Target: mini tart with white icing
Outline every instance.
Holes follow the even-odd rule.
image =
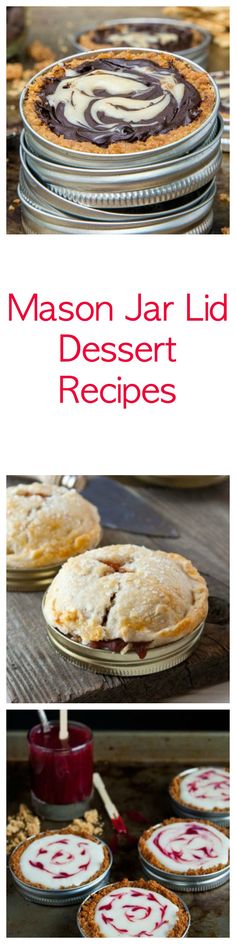
[[[91,937],[117,937],[121,936],[132,937],[180,937],[184,935],[188,926],[188,915],[182,903],[176,894],[159,885],[156,881],[146,881],[142,879],[131,881],[125,879],[120,882],[115,883],[92,895],[80,908],[79,919],[84,936]]]
[[[23,107],[25,117],[33,130],[54,144],[78,151],[101,154],[120,154],[139,151],[144,151],[178,141],[198,129],[211,114],[215,105],[215,94],[212,82],[206,72],[195,70],[192,64],[167,53],[159,53],[148,50],[140,51],[131,49],[119,50],[115,49],[76,57],[55,64],[31,81],[26,90]]]
[[[83,886],[96,879],[106,871],[110,862],[109,850],[102,842],[85,834],[70,832],[69,827],[56,831],[45,831],[21,843],[12,853],[10,859],[10,867],[15,876],[23,883],[39,889],[47,889],[56,891]]]
[[[137,647],[142,646],[146,650],[150,647],[160,646],[192,633],[203,621],[207,615],[208,603],[207,587],[204,579],[190,561],[177,554],[154,550],[134,545],[112,545],[94,550],[69,560],[61,569],[53,580],[45,597],[44,614],[48,623],[79,642],[97,648],[109,648],[114,652],[127,652],[127,647],[136,648],[139,656],[144,657]]]
[[[229,769],[216,767],[212,766],[195,768],[191,771],[181,772],[181,775],[174,777],[170,785],[169,791],[172,798],[177,801],[179,805],[201,812],[206,811],[210,814],[212,812],[228,812],[230,803],[230,778]]]
[[[201,875],[219,871],[227,867],[229,863],[229,843],[228,832],[225,828],[217,826],[206,820],[186,820],[178,818],[171,818],[145,831],[139,841],[139,850],[144,859],[151,863],[157,869],[171,874],[192,875]]]
[[[96,546],[99,542],[101,537],[101,527],[99,515],[96,507],[81,496],[76,490],[56,485],[35,483],[29,484],[21,484],[7,488],[7,566],[11,569],[20,569],[35,568],[53,563],[60,563],[66,560],[69,556],[78,554]]]

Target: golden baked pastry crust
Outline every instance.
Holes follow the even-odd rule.
[[[45,889],[45,885],[40,884],[27,881],[21,869],[21,858],[25,848],[26,848],[38,839],[50,835],[58,835],[59,833],[77,835],[90,841],[100,845],[99,840],[92,836],[88,836],[86,831],[81,830],[75,833],[75,829],[70,829],[70,827],[66,827],[56,830],[46,830],[36,835],[22,843],[12,852],[9,861],[10,866],[15,876],[23,883],[39,889]],[[105,845],[103,849],[104,855],[103,862],[101,868],[93,876],[93,881],[108,868],[110,861],[110,857],[108,848]],[[66,887],[80,887],[71,885]]]
[[[114,891],[120,887],[134,887],[147,889],[160,894],[173,903],[179,910],[179,915],[174,928],[166,937],[182,937],[188,926],[188,916],[181,901],[175,893],[162,886],[154,880],[146,881],[142,879],[131,881],[124,879],[119,882],[112,884],[92,895],[82,906],[80,910],[80,923],[84,932],[86,937],[103,937],[95,920],[95,913],[98,902],[109,892]]]
[[[180,796],[180,788],[182,777],[177,775],[172,780],[169,788],[169,792],[172,798],[177,801],[179,805],[192,809],[196,812],[204,812],[204,807],[197,806],[189,802],[185,804]],[[218,812],[224,814],[224,812],[228,813],[229,807],[224,808],[215,806],[208,812]],[[229,772],[229,768],[225,767],[221,769]]]
[[[155,867],[167,873],[172,872],[163,863],[158,860],[158,857],[153,854],[147,845],[147,841],[151,836],[156,827],[154,826],[145,831],[140,838],[138,845],[141,855]],[[207,869],[189,869],[183,874],[188,875],[199,875],[211,873],[219,871],[225,868],[225,863]],[[229,831],[224,827],[217,825],[206,819],[202,820],[199,817],[196,822],[201,823],[205,826],[207,825],[229,837]],[[191,819],[186,820],[186,818],[174,817],[162,821],[161,825],[164,826],[175,822],[179,823],[182,822],[191,825]],[[230,859],[230,855],[229,853],[228,863]]]
[[[126,643],[144,643],[160,645],[192,633],[203,621],[207,615],[208,599],[207,587],[204,579],[190,561],[178,554],[152,550],[134,545],[112,545],[87,552],[79,557],[70,559],[61,569],[52,582],[46,595],[44,607],[45,616],[49,623],[68,635],[85,644],[121,639]]]
[[[211,114],[215,104],[215,94],[213,86],[206,72],[198,72],[190,62],[180,60],[171,54],[153,52],[145,49],[145,58],[163,67],[172,67],[177,68],[181,75],[197,89],[201,98],[201,103],[198,117],[187,126],[181,126],[164,134],[151,135],[144,141],[127,142],[119,141],[110,144],[105,148],[101,147],[90,142],[78,141],[67,139],[62,135],[56,135],[39,116],[36,109],[37,101],[46,79],[56,78],[61,79],[64,75],[63,63],[53,65],[37,76],[30,83],[26,91],[23,107],[24,114],[29,124],[39,135],[57,145],[78,151],[99,154],[123,154],[148,150],[177,141],[187,136],[198,128],[207,118]],[[112,58],[122,58],[130,60],[143,58],[144,53],[129,49],[122,51],[114,50]],[[66,68],[75,68],[80,57],[78,56],[66,61]],[[110,58],[112,52],[109,50],[102,53],[102,59]],[[94,56],[87,55],[86,62],[94,61]],[[97,57],[101,54],[98,50]]]
[[[80,553],[98,544],[101,537],[101,528],[99,515],[96,507],[86,500],[74,489],[68,489],[62,486],[36,483],[7,488],[7,566],[12,569],[24,569],[35,568],[53,563],[62,562],[71,555]]]

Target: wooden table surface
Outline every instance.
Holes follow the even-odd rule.
[[[187,766],[209,763],[228,765],[228,738],[226,734],[215,734],[208,732],[180,732],[152,733],[148,731],[140,732],[95,732],[95,764],[104,780],[113,800],[124,818],[133,841],[129,843],[122,838],[115,844],[113,832],[97,794],[92,803],[100,812],[104,820],[103,838],[112,847],[114,858],[111,880],[118,881],[124,877],[133,879],[142,877],[137,852],[137,842],[143,830],[172,814],[168,793],[168,786],[172,777]],[[76,905],[58,908],[43,907],[26,901],[16,890],[9,874],[8,879],[8,937],[38,937],[40,927],[40,937],[72,937],[78,935],[76,924]],[[229,934],[229,882],[217,889],[202,893],[182,893],[182,897],[189,908],[191,916],[190,938],[226,938]],[[15,813],[21,801],[30,806],[30,788],[28,766],[26,762],[26,735],[12,733],[9,746],[8,783],[8,813]],[[57,824],[44,822],[43,827],[51,828]]]
[[[228,482],[201,489],[184,490],[142,485],[135,480],[128,480],[140,495],[147,496],[153,507],[172,522],[180,536],[174,539],[146,537],[116,530],[104,529],[102,544],[117,543],[135,543],[181,553],[190,558],[205,576],[209,587],[210,599],[209,615],[200,641],[186,662],[158,674],[134,678],[117,678],[96,674],[66,660],[54,649],[48,639],[42,614],[42,593],[8,593],[8,702],[36,703],[111,702],[158,702],[171,697],[191,694],[203,686],[213,686],[228,679],[228,650],[229,640],[228,617]]]
[[[27,8],[27,46],[36,38],[50,46],[55,54],[55,59],[74,53],[73,43],[71,37],[82,30],[106,19],[122,16],[126,17],[130,15],[144,16],[144,7],[95,7],[91,6],[78,8],[65,6],[51,7],[42,7],[38,6]],[[20,127],[18,115],[11,102],[8,115],[11,127],[18,132],[9,136],[8,143],[7,174],[8,178],[7,213],[7,233],[12,234],[24,233],[21,222],[20,206],[13,203],[17,196],[17,188],[19,176],[19,135]],[[226,199],[222,200],[219,194],[229,194],[229,155],[224,152],[221,167],[217,176],[217,191],[214,208],[214,220],[212,232],[220,234],[222,227],[229,227],[229,204]],[[210,50],[208,67],[209,71],[229,69],[229,51],[212,43]],[[161,7],[145,6],[145,15],[160,15]],[[32,66],[32,61],[25,55],[20,58],[26,67]]]

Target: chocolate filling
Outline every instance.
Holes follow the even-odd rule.
[[[101,58],[80,62],[75,69],[66,71],[64,78],[45,78],[45,82],[36,100],[36,110],[39,117],[49,128],[55,134],[69,140],[87,142],[103,147],[122,140],[129,142],[144,141],[151,135],[164,134],[181,126],[187,126],[198,117],[201,103],[201,98],[197,89],[173,66],[165,68],[148,59],[105,59]],[[111,72],[115,77],[120,76],[116,92],[109,90],[109,76]],[[78,76],[83,82],[81,88],[78,81],[75,89],[75,81]],[[93,84],[90,77],[94,72],[98,73]],[[127,90],[127,79],[132,81],[132,88]],[[88,89],[83,81],[88,75]],[[106,75],[108,87],[106,89]],[[72,120],[68,119],[68,112]]]
[[[169,35],[169,39],[160,47],[166,50],[174,52],[190,48],[192,43],[192,39],[193,33],[191,28],[178,26],[164,23],[149,23],[151,22],[138,23],[132,22],[125,24],[123,29],[118,25],[114,24],[114,26],[97,28],[92,35],[92,41],[105,47],[107,45],[118,45],[117,38],[113,44],[113,36],[120,35],[120,45],[124,47],[132,46],[132,34],[140,33],[140,46],[142,46],[142,34],[148,34],[150,37],[150,42],[148,48],[159,48],[158,41],[158,35],[162,34]],[[131,41],[127,41],[129,32],[131,37]],[[172,38],[175,33],[175,39]],[[80,37],[76,39],[79,41]],[[125,33],[125,39],[123,33]]]
[[[109,603],[106,607],[104,612],[101,624],[103,627],[107,625],[108,617],[110,613],[110,611],[112,607],[115,603],[116,597],[116,592],[113,592],[110,599]]]
[[[107,641],[90,642],[89,646],[94,649],[104,650],[108,650],[112,652],[119,653],[124,649],[126,644],[124,640],[119,638],[113,640]],[[144,659],[147,653],[149,647],[147,643],[132,643],[132,651],[138,655],[140,659]]]

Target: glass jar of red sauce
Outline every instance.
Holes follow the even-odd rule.
[[[59,739],[59,726],[58,722],[51,722],[47,733],[45,733],[41,724],[35,726],[28,732],[29,759],[31,780],[31,798],[33,807],[39,816],[55,820],[71,819],[83,814],[88,807],[92,796],[93,786],[92,782],[93,770],[93,738],[92,731],[87,726],[73,722],[68,723],[68,738],[65,742]]]

